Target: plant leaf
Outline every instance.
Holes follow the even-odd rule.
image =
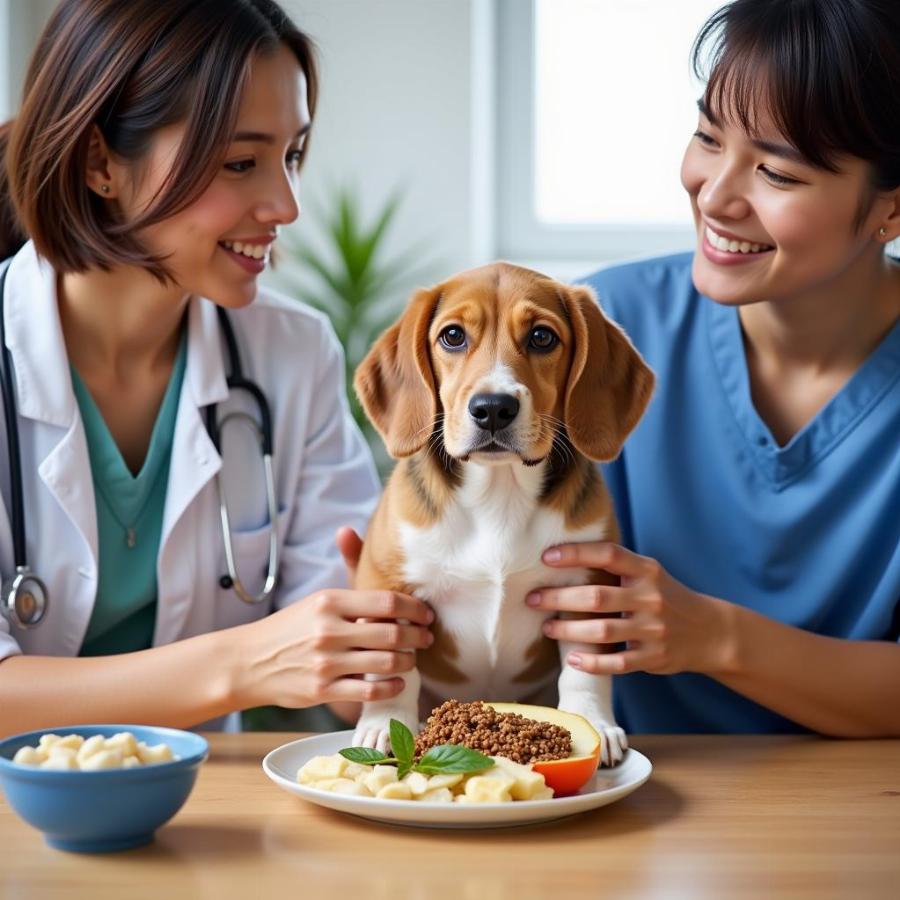
[[[381,244],[386,230],[394,219],[400,202],[400,196],[395,194],[387,203],[375,224],[368,233],[360,235],[358,262],[361,271],[371,272],[371,264],[374,256]]]
[[[494,760],[478,751],[459,745],[444,744],[432,748],[426,752],[414,767],[415,770],[426,774],[461,773],[485,770],[495,766]]]
[[[401,767],[411,765],[415,752],[415,741],[412,732],[400,720],[390,719],[390,737],[391,747],[395,757],[399,760]]]
[[[352,762],[361,764],[370,765],[382,764],[395,761],[392,757],[389,757],[380,751],[371,748],[357,747],[351,747],[339,751],[340,755]]]
[[[335,274],[329,267],[327,263],[313,251],[305,248],[298,248],[295,252],[296,257],[304,262],[321,278],[334,294],[338,298],[346,303],[346,296],[349,287],[339,274]]]
[[[287,230],[281,239],[283,252],[276,277],[279,289],[304,300],[327,314],[344,349],[347,365],[347,394],[350,411],[378,453],[382,445],[367,419],[352,389],[352,374],[376,337],[398,317],[410,285],[432,280],[431,272],[436,268],[431,239],[421,238],[399,252],[387,253],[387,237],[403,203],[404,189],[397,189],[380,204],[372,217],[366,217],[360,191],[352,186],[330,188],[327,200],[314,201],[312,206],[315,234],[306,228],[307,237]]]

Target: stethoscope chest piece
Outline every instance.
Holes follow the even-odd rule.
[[[17,627],[24,630],[39,624],[45,614],[47,606],[47,590],[42,580],[35,575],[26,567],[17,567],[15,575],[3,583],[2,589],[3,599],[3,611],[8,620]]]

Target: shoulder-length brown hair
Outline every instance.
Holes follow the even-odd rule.
[[[21,109],[16,118],[0,127],[0,259],[13,254],[28,237],[57,271],[64,273],[127,265],[144,267],[164,282],[169,276],[162,259],[149,253],[135,235],[139,230],[182,211],[204,192],[225,160],[252,58],[284,44],[293,51],[306,77],[310,115],[315,113],[318,85],[314,46],[309,38],[296,27],[274,0],[62,0],[40,37],[27,72]],[[176,123],[185,123],[185,136],[167,179],[149,208],[129,223],[117,219],[112,206],[87,188],[85,179],[91,128],[96,124],[112,152],[126,161],[137,162],[146,154],[157,130]]]

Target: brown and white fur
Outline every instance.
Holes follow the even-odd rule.
[[[611,582],[601,570],[546,568],[540,558],[546,547],[563,542],[619,538],[612,503],[594,462],[613,459],[647,406],[654,377],[621,330],[604,317],[590,288],[564,285],[538,273],[501,262],[465,272],[433,288],[416,292],[401,318],[381,336],[355,374],[355,387],[366,411],[394,457],[399,459],[366,536],[355,586],[403,591],[425,599],[435,611],[434,644],[417,656],[417,668],[405,675],[405,689],[394,699],[363,704],[353,743],[386,750],[390,718],[399,719],[414,731],[431,708],[449,697],[544,703],[583,715],[604,735],[605,763],[618,762],[628,744],[613,715],[610,677],[587,674],[561,663],[578,645],[543,637],[541,626],[548,614],[525,606],[525,594],[539,586]],[[558,338],[549,350],[534,346],[549,342],[546,333],[534,329],[547,329]],[[464,331],[464,347],[452,346]]]

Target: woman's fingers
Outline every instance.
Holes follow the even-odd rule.
[[[343,634],[349,647],[371,650],[389,650],[387,651],[425,649],[433,643],[433,637],[427,629],[419,626],[388,621],[371,623],[359,622],[348,625]]]
[[[543,630],[544,634],[554,639],[589,644],[613,644],[629,641],[647,641],[659,639],[661,626],[658,622],[645,622],[632,618],[600,618],[593,617],[584,619],[551,619],[544,623]]]
[[[404,681],[399,678],[392,678],[385,680],[370,681],[352,677],[344,677],[336,680],[329,686],[321,702],[345,701],[368,702],[390,699],[397,696],[404,688]]]
[[[640,608],[640,598],[627,588],[605,585],[582,585],[580,586],[550,587],[532,591],[526,598],[526,603],[536,609],[588,613],[630,612]]]
[[[413,653],[369,650],[355,650],[337,654],[332,659],[330,665],[330,671],[335,679],[353,675],[358,676],[366,674],[376,675],[382,677],[399,675],[408,672],[416,666],[416,657]]]
[[[647,564],[653,561],[634,553],[617,544],[605,542],[584,542],[558,545],[547,549],[542,555],[542,560],[545,564],[557,567],[585,567],[602,569],[616,575],[632,578],[638,578],[647,572]]]
[[[324,612],[330,612],[349,620],[364,618],[379,619],[402,619],[422,625],[427,625],[434,621],[434,614],[425,602],[415,597],[397,592],[385,590],[348,590],[344,591],[333,590],[322,593],[320,600]]]
[[[619,675],[647,669],[648,662],[652,659],[652,652],[644,648],[636,648],[617,653],[599,654],[581,652],[569,654],[566,660],[568,664],[581,671],[598,675]]]

